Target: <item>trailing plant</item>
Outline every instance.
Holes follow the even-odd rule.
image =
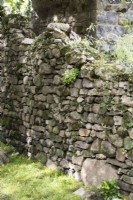
[[[79,70],[77,68],[73,68],[71,69],[67,69],[62,76],[62,79],[61,79],[64,85],[68,85],[74,82],[76,79],[79,73]]]

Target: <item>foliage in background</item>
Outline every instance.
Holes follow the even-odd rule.
[[[71,69],[67,69],[62,76],[62,81],[64,85],[68,85],[74,82],[76,79],[79,73],[79,70],[77,68],[73,68]]]
[[[20,14],[25,16],[29,16],[31,12],[31,0],[0,0],[0,4],[4,9],[4,11],[6,15],[9,14]]]
[[[116,42],[114,50],[114,55],[115,55],[117,60],[121,61],[123,63],[129,68],[126,69],[130,70],[133,69],[133,34],[127,34],[122,37],[119,37],[117,41]]]

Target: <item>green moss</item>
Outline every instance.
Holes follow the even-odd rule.
[[[80,129],[81,128],[81,124],[79,122],[76,122],[72,123],[71,127],[72,125],[72,130],[74,130],[75,131]]]
[[[133,117],[131,113],[130,112],[126,112],[126,114],[125,112],[123,116],[124,126],[128,128],[132,128],[133,126]]]
[[[100,104],[100,108],[99,113],[103,115],[107,112],[107,104],[103,102],[101,103]]]
[[[63,56],[66,55],[66,57],[68,56],[69,57],[71,56],[68,54],[67,53],[69,52],[69,47],[68,46],[64,46],[60,50],[61,56]],[[66,54],[67,54],[67,55]]]
[[[44,77],[38,74],[36,77],[35,76],[33,81],[35,85],[35,86],[39,87],[43,86],[44,81]]]
[[[4,151],[9,152],[13,152],[14,150],[14,148],[10,146],[8,146],[2,142],[0,140],[0,149],[1,147]]]
[[[111,126],[112,127],[114,123],[113,118],[112,116],[106,116],[102,118],[102,123],[106,125],[107,126]]]
[[[10,137],[11,139],[15,139],[20,140],[20,135],[18,131],[14,131],[12,129],[10,132]]]
[[[10,125],[11,121],[12,120],[8,117],[2,117],[4,118],[0,119],[0,125],[4,127],[6,127]]]
[[[50,115],[49,117],[50,113],[50,111],[49,110],[45,110],[43,113],[43,119],[48,120],[46,119],[50,119]]]
[[[83,150],[82,154],[84,157],[88,157],[92,158],[95,157],[94,153],[89,150]]]
[[[128,136],[128,132],[127,128],[123,125],[123,126],[118,128],[117,133],[119,135],[123,138],[125,138],[125,136]]]
[[[130,137],[126,137],[125,139],[124,137],[124,148],[127,150],[132,150],[133,148],[133,141]]]

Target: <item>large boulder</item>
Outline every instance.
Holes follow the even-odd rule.
[[[84,162],[82,166],[81,173],[81,178],[82,180],[86,186],[96,186],[100,185],[102,181],[106,180],[111,181],[113,179],[118,179],[117,170],[107,163],[106,162],[105,160],[99,160],[87,158]]]
[[[9,159],[5,151],[2,150],[2,148],[0,148],[0,165],[1,165],[5,164],[9,162]]]

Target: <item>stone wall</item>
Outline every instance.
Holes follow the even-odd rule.
[[[30,158],[39,160],[44,164],[50,167],[62,169],[78,180],[82,180],[85,185],[98,185],[102,180],[116,178],[122,190],[130,194],[133,190],[133,92],[133,85],[132,78],[123,71],[123,67],[116,64],[111,68],[107,66],[99,66],[95,58],[91,53],[83,56],[82,52],[70,51],[70,46],[72,35],[74,41],[78,36],[73,33],[68,33],[69,25],[68,27],[62,24],[55,24],[48,27],[46,32],[33,39],[32,33],[26,20],[15,17],[6,21],[4,35],[5,43],[1,37],[1,52],[4,56],[5,60],[1,61],[1,72],[0,76],[1,82],[1,107],[0,111],[2,116],[1,121],[2,128],[1,133],[2,137],[10,144],[14,146],[21,152],[27,153]],[[76,81],[68,86],[64,86],[61,80],[62,75],[65,69],[79,68],[79,74]],[[56,28],[60,26],[60,29]]]
[[[113,35],[121,36],[129,31],[132,31],[133,17],[133,6],[130,0],[125,1],[125,3],[120,3],[120,1],[118,0],[111,1],[107,0],[101,1],[99,0],[98,3],[96,19],[96,34],[98,38],[102,38],[101,37],[108,39],[114,39],[115,36]]]
[[[32,0],[33,4],[34,11],[38,14],[37,18],[33,17],[34,21],[33,23],[34,29],[37,34],[43,32],[46,28],[48,23],[53,21],[58,22],[69,23],[74,30],[75,31],[80,34],[84,34],[84,33],[88,34],[87,28],[89,27],[92,22],[96,26],[95,29],[95,34],[92,30],[91,34],[95,35],[99,38],[103,37],[109,39],[114,39],[114,34],[120,36],[124,34],[131,29],[132,29],[131,26],[133,22],[133,7],[130,0],[126,1],[122,3],[121,4],[119,0],[110,1],[112,0],[76,0],[71,1],[71,0],[60,1],[62,0],[51,1],[41,0],[40,1],[36,0]]]
[[[4,108],[4,115],[6,116],[8,112],[8,117],[2,120],[2,124],[11,130],[10,136],[14,138],[16,137],[21,140],[22,135],[18,135],[18,131],[19,125],[21,122],[21,116],[19,112],[22,108],[20,104],[21,104],[21,99],[23,95],[22,85],[23,81],[23,73],[28,53],[27,48],[28,45],[26,44],[24,39],[27,38],[33,37],[33,33],[32,32],[28,20],[20,16],[15,15],[13,18],[11,14],[11,17],[9,17],[5,18],[3,28],[3,32],[2,32],[0,40],[1,44],[1,59],[2,57],[0,64],[1,73],[0,77],[1,83],[0,97],[1,95],[0,104],[0,113],[1,115]],[[17,135],[16,136],[11,134],[13,129],[14,130],[13,134],[17,133]],[[21,31],[20,29],[21,26]],[[29,39],[28,42],[30,41]]]

